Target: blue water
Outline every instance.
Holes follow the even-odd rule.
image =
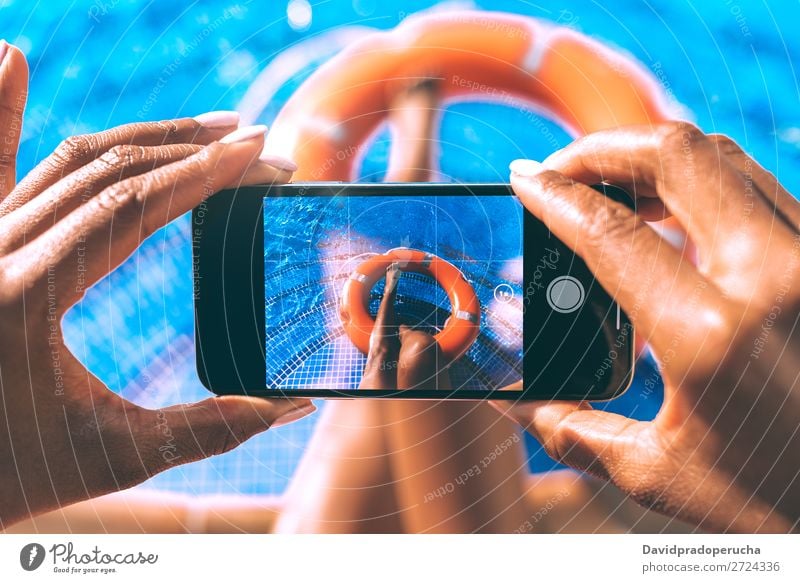
[[[358,390],[366,360],[347,337],[339,317],[340,293],[351,274],[368,255],[381,254],[401,246],[433,254],[455,265],[474,289],[481,306],[480,334],[467,352],[447,369],[453,388],[467,390],[499,389],[522,378],[522,206],[511,196],[381,197],[315,197],[312,190],[302,197],[265,199],[264,212],[265,307],[267,386],[294,389]],[[406,324],[436,335],[451,315],[451,303],[443,288],[428,276],[404,272],[398,286],[395,308],[398,324]],[[370,307],[374,317],[383,294],[382,282],[372,289]],[[504,283],[513,295],[507,302],[495,300],[495,288]]]
[[[102,130],[125,122],[193,115],[209,110],[235,108],[254,79],[280,52],[341,26],[393,27],[409,14],[436,4],[422,1],[332,0],[313,3],[308,28],[287,21],[287,1],[181,3],[123,0],[40,2],[1,0],[0,35],[26,51],[31,64],[31,88],[20,155],[22,175],[70,134]],[[507,10],[551,20],[577,29],[630,54],[656,75],[662,86],[704,130],[730,134],[794,192],[800,192],[800,94],[794,63],[800,62],[800,38],[796,33],[797,1],[687,0],[594,2],[561,0],[556,7],[506,0],[449,3],[449,5]],[[192,332],[190,240],[187,220],[179,220],[150,239],[124,266],[88,293],[84,302],[69,315],[64,326],[72,348],[110,388],[151,407],[205,396],[195,374]],[[441,168],[445,175],[465,181],[505,181],[508,161],[523,156],[539,159],[571,140],[557,125],[544,121],[533,132],[528,114],[494,105],[471,103],[450,106],[442,119]],[[149,486],[192,492],[280,492],[285,487],[316,419],[312,418],[259,437],[230,454],[186,468],[177,468],[152,480]],[[649,360],[640,363],[633,390],[608,407],[642,418],[652,418],[661,400],[660,381]],[[324,54],[302,67],[280,88],[259,119],[269,123],[290,93],[325,58]],[[387,134],[381,134],[368,155],[361,173],[374,179],[382,175],[388,151]],[[543,468],[549,463],[531,443],[534,467]]]

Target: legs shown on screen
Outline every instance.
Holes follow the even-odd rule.
[[[359,389],[423,389],[431,390],[450,389],[451,385],[446,364],[441,351],[433,336],[424,332],[403,325],[397,326],[394,304],[396,300],[397,288],[402,272],[396,264],[392,264],[387,269],[385,281],[384,294],[376,316],[375,324],[370,340],[370,349]]]
[[[397,389],[444,390],[452,388],[446,364],[440,349],[433,336],[422,331],[416,330],[404,325],[397,326],[394,304],[396,300],[397,288],[402,272],[396,264],[391,264],[386,270],[384,294],[378,309],[374,328],[370,338],[370,349],[359,389]]]
[[[397,371],[400,348],[400,336],[395,320],[394,304],[396,299],[397,287],[401,273],[396,265],[392,263],[387,270],[385,281],[384,296],[379,307],[370,341],[370,349],[359,389],[397,389]]]

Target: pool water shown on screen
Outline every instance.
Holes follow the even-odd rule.
[[[268,197],[264,199],[265,344],[267,386],[278,389],[358,390],[367,358],[368,334],[363,341],[344,323],[343,308],[357,296],[364,298],[365,318],[374,319],[383,296],[385,268],[392,262],[401,270],[394,307],[397,322],[434,335],[446,328],[461,329],[464,343],[448,371],[453,390],[494,390],[522,379],[523,360],[522,259],[523,225],[522,206],[511,196],[428,196],[422,197],[364,196],[310,196]],[[449,292],[432,276],[457,278],[462,307],[454,314]],[[371,264],[377,270],[362,294],[347,294],[346,285],[361,285]]]

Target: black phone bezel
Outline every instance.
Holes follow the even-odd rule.
[[[611,319],[615,320],[615,329],[627,331],[624,335],[617,334],[617,347],[607,369],[606,382],[599,392],[594,385],[583,390],[566,388],[560,383],[557,391],[542,390],[529,381],[527,348],[523,358],[523,389],[455,390],[445,393],[435,390],[334,390],[266,387],[264,288],[264,250],[263,205],[266,197],[306,196],[312,190],[314,196],[513,196],[510,186],[504,184],[400,183],[296,183],[286,185],[242,187],[220,192],[205,201],[192,212],[191,223],[192,233],[196,355],[198,375],[204,386],[217,395],[245,395],[265,397],[295,396],[317,398],[387,398],[473,400],[478,399],[513,400],[582,400],[603,401],[618,397],[629,387],[633,377],[634,355],[633,329],[626,315],[612,299]],[[523,226],[524,248],[529,248],[528,239],[543,236],[532,231],[547,228],[527,211]],[[625,192],[617,188],[601,185],[607,196],[630,206],[630,200]],[[591,284],[605,293],[585,266],[581,269],[592,278]],[[575,255],[572,261],[583,264]]]

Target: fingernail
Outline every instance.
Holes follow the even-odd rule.
[[[218,128],[234,126],[238,125],[240,118],[239,112],[234,111],[212,111],[196,116],[193,119],[205,127],[210,128]]]
[[[283,426],[298,420],[309,415],[317,409],[313,403],[309,403],[298,408],[293,409],[278,418],[271,424],[271,428],[275,428]]]
[[[262,154],[259,159],[261,161],[277,169],[292,172],[298,171],[298,167],[296,163],[286,158],[273,154]]]
[[[3,39],[1,40],[0,41],[0,64],[1,64],[5,57],[9,46],[7,42]]]
[[[228,134],[220,140],[220,143],[226,144],[239,143],[258,138],[264,135],[267,131],[267,126],[263,125],[254,125],[240,128]]]
[[[543,168],[542,164],[534,160],[518,159],[511,162],[509,166],[510,171],[514,175],[525,177],[530,177],[542,172]]]

